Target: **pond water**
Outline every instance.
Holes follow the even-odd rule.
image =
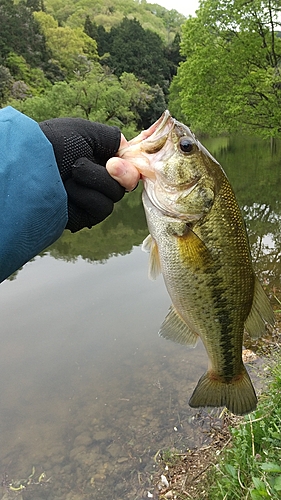
[[[148,256],[141,251],[141,242],[148,233],[141,203],[141,189],[124,197],[111,217],[95,228],[72,235],[66,231],[60,240],[0,286],[0,475],[3,485],[0,497],[4,500],[16,499],[45,500],[141,500],[153,492],[152,477],[155,470],[155,455],[161,450],[173,447],[182,450],[203,444],[208,438],[210,412],[193,410],[188,405],[188,400],[199,378],[206,369],[207,358],[202,344],[191,350],[160,338],[157,333],[170,305],[170,301],[161,278],[152,283],[147,277]],[[274,149],[265,141],[236,137],[202,141],[222,164],[230,179],[245,217],[256,271],[269,290],[280,288],[280,268],[281,236],[280,224],[281,153],[279,143]],[[250,370],[254,378],[256,369],[254,365]]]

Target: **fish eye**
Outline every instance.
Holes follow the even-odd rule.
[[[184,153],[191,153],[193,150],[194,143],[190,141],[187,137],[182,137],[179,142],[179,146],[181,151]]]

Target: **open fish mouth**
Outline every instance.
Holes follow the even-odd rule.
[[[137,145],[142,142],[142,150],[146,152],[150,152],[151,148],[152,142],[157,141],[162,138],[167,136],[174,126],[175,124],[175,119],[171,116],[169,111],[166,110],[157,121],[150,126],[147,130],[143,131],[136,137],[129,141],[129,146]],[[159,149],[161,149],[161,145]]]
[[[142,151],[148,154],[156,153],[161,150],[165,143],[169,134],[175,125],[175,119],[171,116],[169,111],[167,109],[162,115],[147,131],[149,135],[143,142],[141,146]]]
[[[163,153],[170,134],[175,125],[175,121],[167,109],[158,120],[146,130],[141,132],[138,136],[129,141],[127,145],[122,149],[118,151],[118,156],[131,162],[135,166],[142,176],[143,178],[148,177],[151,179],[155,180],[155,172],[154,167],[152,164],[152,158],[153,162],[163,159]]]
[[[165,110],[165,111],[161,116],[148,130],[152,129],[152,135],[151,133],[149,137],[151,140],[151,135],[160,136],[164,133],[166,134],[167,132],[166,128],[168,127],[168,128],[170,132],[171,128],[175,125],[175,119],[173,118],[168,110]]]

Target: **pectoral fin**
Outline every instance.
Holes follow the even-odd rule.
[[[195,346],[198,340],[198,335],[192,331],[189,327],[183,320],[176,310],[172,304],[164,321],[161,326],[159,333],[160,336],[178,343],[192,347],[196,347]]]
[[[159,274],[161,274],[161,267],[158,249],[157,245],[155,241],[150,234],[144,239],[142,246],[142,250],[150,253],[149,266],[148,275],[149,279],[154,280],[156,279]]]
[[[256,277],[255,284],[254,295],[253,300],[252,307],[250,312],[245,323],[245,329],[250,336],[254,339],[257,339],[265,333],[265,323],[273,325],[275,320],[273,311],[268,298],[263,289],[260,283]]]

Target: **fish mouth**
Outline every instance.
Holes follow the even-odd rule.
[[[159,119],[146,130],[142,131],[139,135],[128,142],[126,146],[118,151],[117,156],[125,159],[129,161],[134,165],[141,175],[143,179],[148,176],[151,179],[156,180],[155,172],[151,164],[152,155],[154,155],[154,161],[157,156],[157,152],[161,154],[161,152],[167,142],[170,133],[173,129],[175,125],[175,120],[167,109]]]
[[[152,134],[149,135],[149,138],[151,138],[151,135],[161,135],[162,131],[164,132],[167,125],[168,125],[169,129],[169,130],[174,126],[176,121],[175,120],[171,115],[169,111],[170,110],[165,110],[163,114],[161,116],[148,130],[148,131],[152,131]]]
[[[142,143],[141,149],[146,153],[150,153],[155,151],[155,141],[159,141],[158,150],[160,150],[163,144],[163,140],[166,141],[168,135],[171,130],[175,125],[175,120],[167,109],[166,109],[159,119],[146,130],[142,131],[138,136],[129,141],[129,147],[137,144]]]
[[[150,127],[147,132],[149,133],[148,137],[142,142],[141,148],[144,152],[148,154],[152,154],[156,153],[162,149],[165,144],[167,140],[168,136],[175,125],[175,119],[171,116],[169,111],[167,109],[162,115],[157,122]]]

